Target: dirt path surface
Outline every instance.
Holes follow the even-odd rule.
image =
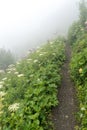
[[[62,68],[62,83],[59,91],[58,94],[59,105],[55,108],[53,109],[52,113],[53,117],[52,115],[55,130],[74,130],[76,124],[75,117],[75,113],[77,109],[76,107],[75,90],[73,86],[73,84],[70,79],[69,69],[69,65],[71,57],[71,49],[69,45],[67,43],[65,49],[66,56],[66,60]]]

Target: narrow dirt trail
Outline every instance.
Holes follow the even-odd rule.
[[[52,115],[55,130],[74,130],[76,124],[75,117],[75,113],[77,109],[76,101],[75,96],[76,98],[75,94],[75,90],[73,86],[73,84],[70,79],[69,69],[69,65],[71,57],[71,49],[69,45],[67,44],[66,43],[65,52],[66,56],[66,60],[62,68],[61,75],[62,73],[62,81],[60,89],[57,91],[59,91],[58,94],[59,105],[55,108],[53,109],[52,113],[53,117]]]

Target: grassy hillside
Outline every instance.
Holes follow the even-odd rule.
[[[3,130],[45,130],[49,129],[50,124],[51,125],[49,120],[51,108],[57,105],[58,104],[57,97],[57,89],[59,86],[61,82],[60,69],[62,64],[65,59],[64,42],[61,40],[57,40],[50,42],[40,48],[23,60],[22,60],[15,65],[10,65],[6,71],[6,73],[4,77],[0,82],[0,129]]]

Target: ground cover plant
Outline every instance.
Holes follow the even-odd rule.
[[[76,128],[76,129],[81,130],[86,130],[87,128],[87,35],[86,33],[80,37],[81,38],[77,40],[75,45],[73,47],[73,52],[70,66],[71,72],[71,76],[74,81],[77,91],[77,95],[79,103],[79,110],[77,114],[77,118],[79,122],[79,126],[77,127]]]
[[[61,82],[60,69],[65,59],[65,53],[64,44],[63,40],[58,40],[58,39],[52,42],[49,42],[45,45],[34,52],[32,53],[24,59],[18,62],[14,65],[10,65],[7,69],[5,75],[0,81],[0,129],[3,130],[45,130],[49,129],[51,124],[49,120],[51,108],[57,105],[58,104],[57,95],[57,89],[59,86]]]

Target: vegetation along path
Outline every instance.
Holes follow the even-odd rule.
[[[73,86],[73,84],[70,79],[69,69],[69,65],[71,56],[71,49],[69,45],[67,43],[65,49],[66,56],[66,60],[62,68],[62,81],[60,89],[58,93],[58,95],[59,105],[55,108],[53,110],[53,115],[52,119],[53,117],[54,126],[55,130],[74,130],[76,124],[75,117],[76,107],[75,90]]]

